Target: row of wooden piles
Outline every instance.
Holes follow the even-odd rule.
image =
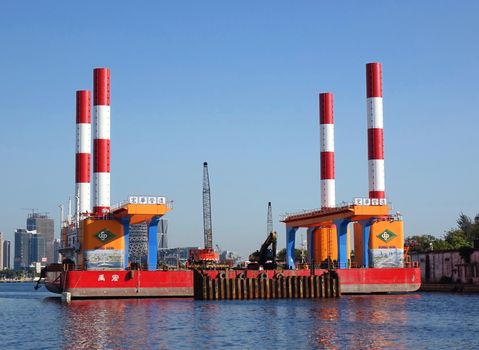
[[[212,278],[207,274],[195,269],[194,278],[194,298],[197,300],[240,300],[263,299],[274,299],[295,298],[299,299],[312,298],[334,298],[340,296],[340,288],[338,276],[334,271],[327,272],[319,276],[284,276],[278,273],[270,279],[266,273],[259,274],[257,278],[247,278],[242,274],[232,278],[226,276],[226,273],[219,273],[216,278]]]

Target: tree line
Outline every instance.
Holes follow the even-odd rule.
[[[405,245],[409,247],[411,251],[421,252],[435,250],[458,250],[470,248],[474,247],[474,241],[479,239],[479,214],[475,217],[474,221],[469,217],[462,212],[456,222],[458,226],[445,232],[444,237],[437,237],[430,235],[417,235],[406,238]]]
[[[27,270],[14,270],[10,269],[0,270],[0,280],[19,280],[25,278],[33,278],[34,274],[34,268],[31,268]]]

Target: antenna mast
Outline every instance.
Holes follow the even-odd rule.
[[[268,202],[267,222],[267,235],[268,235],[272,232],[273,232],[272,212],[271,202]]]
[[[72,202],[71,197],[69,197],[68,202],[68,224],[71,224],[72,220]]]
[[[64,208],[63,204],[61,204],[59,205],[60,213],[60,228],[63,228],[64,226]]]

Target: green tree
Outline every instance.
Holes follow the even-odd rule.
[[[465,263],[470,263],[471,261],[471,254],[473,253],[474,249],[471,247],[465,246],[467,247],[462,247],[459,249],[459,253],[460,255],[463,259]]]
[[[457,229],[452,229],[446,232],[445,239],[452,245],[454,249],[458,249],[462,247],[472,247],[475,240],[479,239],[479,222],[477,219],[473,222],[470,217],[461,212],[457,220]],[[476,217],[479,217],[479,213]]]
[[[286,257],[286,248],[284,248],[278,252],[277,255],[277,260],[280,261],[285,261]],[[295,258],[295,261],[301,261],[301,250],[299,249],[295,249],[294,254]],[[307,259],[307,252],[305,252],[305,259]]]
[[[446,232],[443,238],[439,238],[431,235],[418,235],[406,238],[405,245],[409,246],[411,251],[416,251],[420,252],[434,250],[459,250],[463,249],[467,253],[469,248],[473,247],[474,240],[479,239],[479,221],[473,222],[470,217],[461,212],[456,222],[457,224],[457,228],[452,228]]]
[[[461,212],[458,219],[457,220],[458,229],[462,231],[464,234],[468,242],[472,244],[474,240],[479,238],[479,224],[475,222],[473,224],[473,222],[470,217],[469,217],[462,212]]]
[[[0,279],[14,279],[20,277],[22,272],[9,269],[5,269],[0,271]]]
[[[405,245],[409,246],[411,251],[423,252],[433,250],[444,250],[451,249],[450,245],[443,239],[430,235],[417,235],[410,237],[406,238]]]
[[[459,249],[463,247],[472,247],[472,242],[468,239],[467,235],[463,230],[459,229],[452,229],[447,232],[445,236],[445,240],[451,247],[451,249]]]
[[[471,219],[466,215],[462,212],[461,212],[457,221],[456,220],[459,229],[465,233],[470,229],[473,224]]]

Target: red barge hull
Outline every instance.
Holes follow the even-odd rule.
[[[69,292],[72,298],[123,298],[134,297],[138,298],[145,297],[182,297],[191,298],[194,294],[194,279],[192,270],[152,271],[130,270],[132,271],[48,271],[45,281],[46,288],[50,291],[56,293]],[[336,270],[339,276],[341,294],[396,293],[414,292],[418,290],[421,284],[419,268],[357,268]],[[256,278],[259,273],[266,273],[270,279],[280,271],[230,270],[227,277],[234,278],[243,272],[247,278]],[[311,270],[285,270],[280,272],[285,276],[307,276],[311,275]],[[204,271],[213,278],[223,271],[215,270]],[[327,270],[316,270],[315,275],[322,275]]]
[[[420,268],[353,268],[351,269],[340,269],[336,270],[339,276],[339,281],[342,294],[357,294],[380,293],[400,293],[417,291],[421,285],[421,277]]]

